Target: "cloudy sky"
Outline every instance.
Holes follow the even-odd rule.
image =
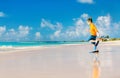
[[[120,9],[119,0],[73,0],[0,0],[0,41],[31,41],[42,40],[40,41],[47,40],[87,40],[89,36],[89,32],[87,31],[89,27],[86,22],[86,20],[88,17],[92,17],[94,22],[98,29],[101,35],[108,35],[111,37],[120,37]]]

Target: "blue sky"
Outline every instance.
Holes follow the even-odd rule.
[[[101,35],[110,35],[110,37],[120,37],[120,12],[120,7],[119,3],[120,1],[116,0],[112,1],[113,0],[67,0],[69,1],[63,0],[0,0],[0,41],[31,41],[42,40],[40,41],[47,40],[87,40],[87,39],[89,36],[89,32],[87,32],[88,26],[86,23],[86,19],[89,17],[92,17],[94,21],[94,22],[98,29]]]

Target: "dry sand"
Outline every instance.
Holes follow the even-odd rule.
[[[120,41],[116,42],[111,42],[101,43],[99,46],[99,54],[88,53],[91,51],[92,51],[92,45],[88,44],[83,45],[65,45],[48,47],[44,48],[45,47],[27,48],[22,49],[17,50],[17,49],[9,51],[4,53],[1,50],[0,57],[0,78],[120,78],[120,61],[119,63],[120,57]]]

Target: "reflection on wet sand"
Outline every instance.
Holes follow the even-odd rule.
[[[93,78],[100,78],[100,62],[98,56],[100,54],[96,53],[94,55],[93,64],[92,77]]]

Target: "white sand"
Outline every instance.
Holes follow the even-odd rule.
[[[92,51],[92,45],[88,44],[82,45],[66,45],[47,47],[30,47],[19,49],[18,48],[13,50],[13,48],[9,53],[9,51],[5,53],[0,52],[0,78],[120,78],[120,62],[119,64],[120,56],[120,42],[104,42],[106,43],[101,43],[99,46],[100,53],[98,55],[90,53],[88,52]],[[97,57],[97,61],[96,59]]]

